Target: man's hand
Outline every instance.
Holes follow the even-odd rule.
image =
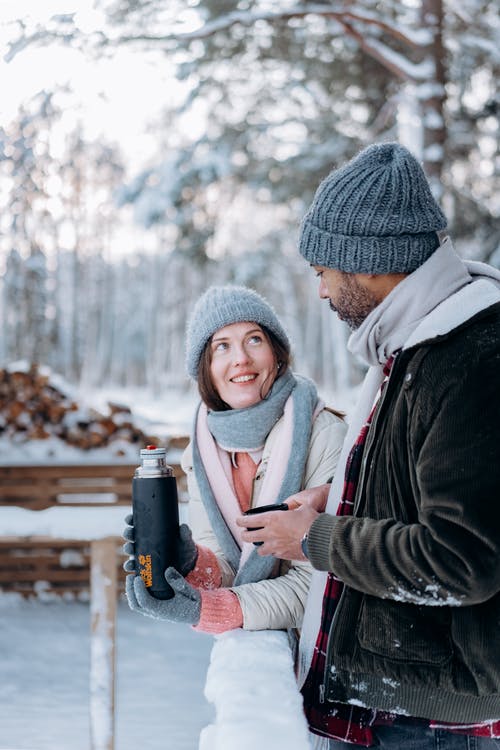
[[[248,542],[264,542],[257,549],[259,556],[272,555],[278,558],[292,560],[305,560],[301,547],[301,539],[309,529],[312,523],[319,514],[307,503],[287,512],[277,513],[272,511],[254,516],[241,516],[236,519],[236,524],[249,530],[242,531],[242,540]],[[252,530],[257,527],[258,531]]]
[[[329,493],[331,486],[330,484],[325,484],[320,486],[304,490],[289,497],[285,501],[291,509],[296,509],[303,505],[308,505],[319,513],[324,512],[328,498]]]

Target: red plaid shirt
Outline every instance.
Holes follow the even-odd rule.
[[[391,725],[398,716],[393,713],[363,708],[342,703],[326,701],[324,697],[324,676],[326,665],[326,653],[328,636],[333,618],[344,584],[329,572],[324,594],[320,628],[315,646],[310,669],[302,690],[304,701],[304,708],[311,732],[321,736],[368,747],[375,743],[371,727],[383,725]],[[363,427],[347,459],[342,497],[336,515],[352,515],[354,500],[361,467],[362,456],[369,428],[378,400]],[[500,738],[500,720],[478,724],[452,724],[415,718],[415,723],[434,729],[443,729],[458,733],[496,738]],[[396,354],[387,361],[384,370],[384,378],[380,390],[381,394],[388,379]]]

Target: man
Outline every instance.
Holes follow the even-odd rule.
[[[369,366],[333,483],[290,498],[291,512],[261,514],[257,520],[240,519],[244,541],[264,541],[259,552],[291,559],[308,557],[315,569],[301,636],[300,670],[305,711],[318,748],[341,748],[348,744],[415,749],[500,748],[500,715],[500,273],[485,264],[464,262],[456,255],[448,238],[438,239],[447,222],[415,157],[395,142],[369,147],[322,182],[301,227],[300,251],[320,277],[319,294],[353,330],[348,347]]]

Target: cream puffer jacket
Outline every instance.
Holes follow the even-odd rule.
[[[238,597],[243,613],[244,629],[252,630],[297,628],[301,626],[312,569],[308,562],[280,560],[277,577],[257,582],[242,584],[231,589]],[[318,415],[313,425],[303,480],[302,489],[319,486],[331,479],[336,467],[346,430],[345,422],[324,408]],[[181,465],[187,476],[189,500],[188,513],[190,526],[196,542],[207,547],[216,554],[222,574],[222,587],[231,587],[235,573],[225,557],[209,521],[194,474],[191,445],[188,445],[183,455]],[[278,443],[283,427],[282,417],[271,430],[264,446],[262,459],[255,478],[251,506],[254,507],[257,503],[262,482],[273,447]]]

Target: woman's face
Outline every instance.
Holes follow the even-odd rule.
[[[277,363],[272,347],[259,325],[252,322],[242,322],[225,326],[213,334],[210,344],[211,350],[210,374],[213,384],[222,400],[234,409],[246,408],[259,402],[267,395],[275,379],[277,372]]]

